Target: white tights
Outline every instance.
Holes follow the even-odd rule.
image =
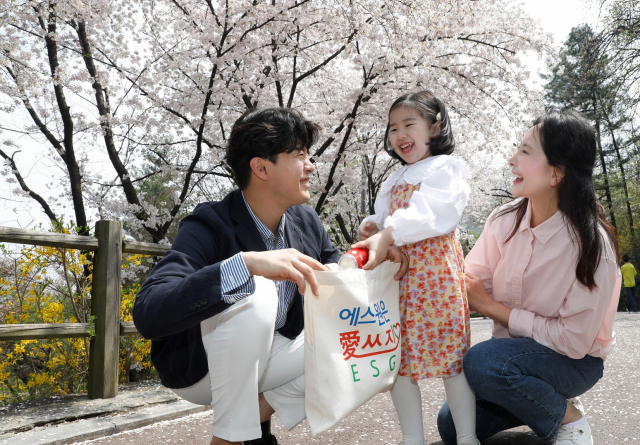
[[[391,390],[391,396],[397,412],[403,436],[404,445],[425,445],[423,425],[421,396],[418,384],[409,377],[399,376]],[[445,391],[457,433],[457,444],[462,445],[470,444],[474,445],[478,443],[475,432],[476,426],[476,406],[475,395],[469,386],[463,373],[443,380]]]

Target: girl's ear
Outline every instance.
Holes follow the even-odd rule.
[[[253,157],[250,162],[250,167],[254,175],[259,179],[263,181],[268,180],[269,176],[267,169],[267,163],[265,159],[258,157]]]
[[[439,136],[441,131],[441,127],[442,121],[436,121],[435,123],[431,125],[430,129],[431,135],[432,136],[430,137]]]
[[[551,181],[551,186],[555,187],[560,184],[563,179],[565,175],[565,171],[566,171],[564,166],[560,166],[556,167],[553,167],[553,173]]]

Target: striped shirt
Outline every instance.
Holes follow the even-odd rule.
[[[240,252],[221,263],[221,277],[222,297],[224,301],[231,304],[241,300],[255,292],[255,281],[250,275]],[[288,247],[285,237],[285,213],[281,218],[278,229],[278,235],[277,240],[274,235],[255,215],[242,194],[246,206],[266,246],[269,251],[284,249]],[[287,313],[297,289],[296,283],[292,281],[274,281],[278,295],[278,303],[275,330],[280,329],[286,322]]]

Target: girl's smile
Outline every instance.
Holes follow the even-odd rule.
[[[389,120],[389,141],[396,154],[402,158],[407,164],[411,164],[431,156],[429,145],[432,136],[437,135],[432,132],[432,126],[414,109],[406,107],[400,107],[395,109],[390,113]]]

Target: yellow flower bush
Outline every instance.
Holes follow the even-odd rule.
[[[0,245],[0,321],[9,324],[58,323],[70,322],[91,323],[90,309],[92,264],[90,256],[77,250],[48,247],[24,247],[18,252],[7,250],[6,246]],[[6,403],[56,394],[85,392],[88,373],[89,338],[70,338],[69,339],[29,340],[10,342],[0,342],[0,402]],[[133,369],[148,377],[152,369],[150,358],[150,343],[137,335],[121,337],[120,360],[120,382],[129,382],[129,372]],[[126,321],[131,321],[135,296],[140,286],[137,278],[144,269],[145,258],[140,255],[124,255],[123,260],[123,278],[121,300],[121,318]]]

